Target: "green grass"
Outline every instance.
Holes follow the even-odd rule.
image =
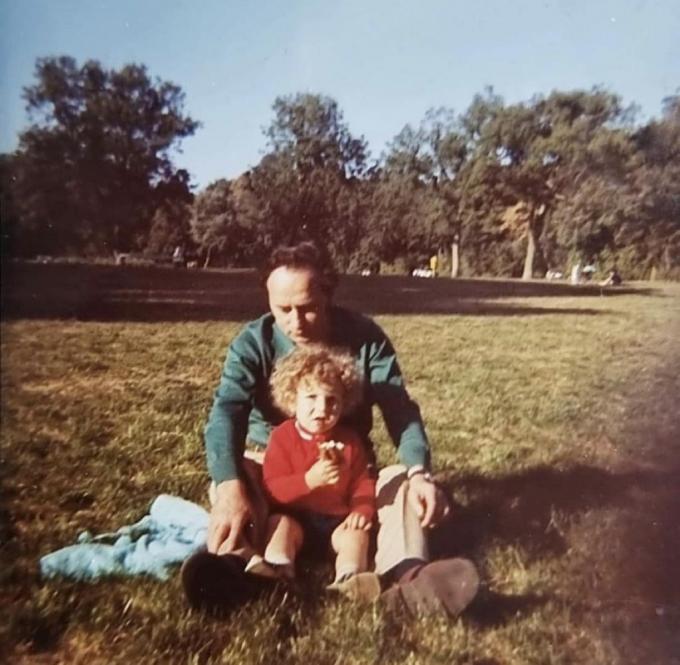
[[[2,461],[3,473],[2,652],[11,662],[278,663],[474,663],[478,665],[543,663],[680,663],[680,550],[678,481],[680,442],[680,288],[672,285],[602,297],[595,291],[518,291],[517,283],[378,279],[344,281],[340,300],[374,313],[396,345],[410,390],[420,404],[433,445],[436,470],[457,502],[454,518],[432,543],[436,553],[459,552],[477,561],[486,583],[479,604],[462,620],[406,619],[383,615],[378,608],[360,608],[322,595],[325,569],[312,571],[304,595],[294,598],[270,598],[250,604],[227,621],[214,620],[187,609],[176,575],[168,582],[122,579],[89,584],[39,580],[36,563],[41,555],[73,542],[79,531],[103,532],[139,519],[156,495],[165,491],[205,504],[207,484],[201,434],[227,343],[241,326],[243,301],[231,322],[184,309],[141,316],[142,307],[86,320],[66,319],[51,302],[50,320],[33,311],[2,324]],[[394,454],[381,425],[375,435],[381,461],[391,461]],[[156,287],[164,289],[185,277],[159,271]],[[192,277],[183,294],[209,291]],[[148,275],[145,294],[155,287]]]

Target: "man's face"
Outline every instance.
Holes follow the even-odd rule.
[[[304,429],[313,434],[322,434],[328,432],[337,424],[341,414],[343,393],[339,386],[330,386],[322,385],[315,381],[303,381],[298,387],[296,402],[296,420]]]
[[[306,268],[297,269],[284,267],[279,267],[271,273],[266,283],[271,311],[279,328],[294,342],[300,345],[324,341],[328,332],[328,298],[317,285],[318,277],[314,271]]]

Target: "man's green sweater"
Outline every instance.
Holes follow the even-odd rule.
[[[248,324],[230,344],[205,432],[205,440],[209,473],[216,483],[237,478],[246,438],[259,446],[266,447],[271,429],[286,418],[272,403],[269,388],[269,381],[275,362],[293,349],[295,344],[276,326],[273,315],[269,313]],[[429,448],[418,406],[407,393],[393,346],[381,328],[369,318],[341,308],[332,307],[329,313],[332,335],[329,344],[349,350],[356,358],[365,380],[364,397],[360,406],[342,422],[356,430],[368,444],[372,423],[372,405],[377,404],[381,411],[388,431],[397,448],[401,462],[407,466],[422,465],[429,469]]]

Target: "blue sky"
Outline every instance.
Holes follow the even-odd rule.
[[[109,68],[133,62],[146,64],[151,74],[179,84],[186,93],[186,110],[204,126],[184,142],[174,163],[189,170],[199,188],[220,177],[234,177],[260,160],[266,146],[262,130],[272,119],[271,106],[276,96],[302,91],[329,94],[337,100],[352,133],[365,136],[375,158],[406,123],[417,125],[429,107],[446,106],[463,113],[474,95],[489,84],[509,102],[529,99],[534,94],[602,85],[641,106],[641,119],[659,115],[662,98],[680,89],[680,0],[663,0],[237,0],[0,0],[0,152],[15,149],[18,132],[28,124],[20,89],[32,81],[36,57],[67,54],[81,62],[93,57]]]

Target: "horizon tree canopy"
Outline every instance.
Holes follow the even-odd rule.
[[[117,70],[104,68],[97,60],[88,60],[81,66],[70,56],[39,58],[35,69],[36,83],[23,89],[31,124],[21,135],[16,157],[16,200],[21,209],[21,221],[31,238],[23,250],[49,254],[67,251],[104,252],[137,250],[144,247],[153,213],[172,189],[164,185],[178,178],[171,154],[181,139],[194,133],[200,124],[184,113],[184,94],[178,85],[158,79],[152,80],[144,65],[128,64]]]

